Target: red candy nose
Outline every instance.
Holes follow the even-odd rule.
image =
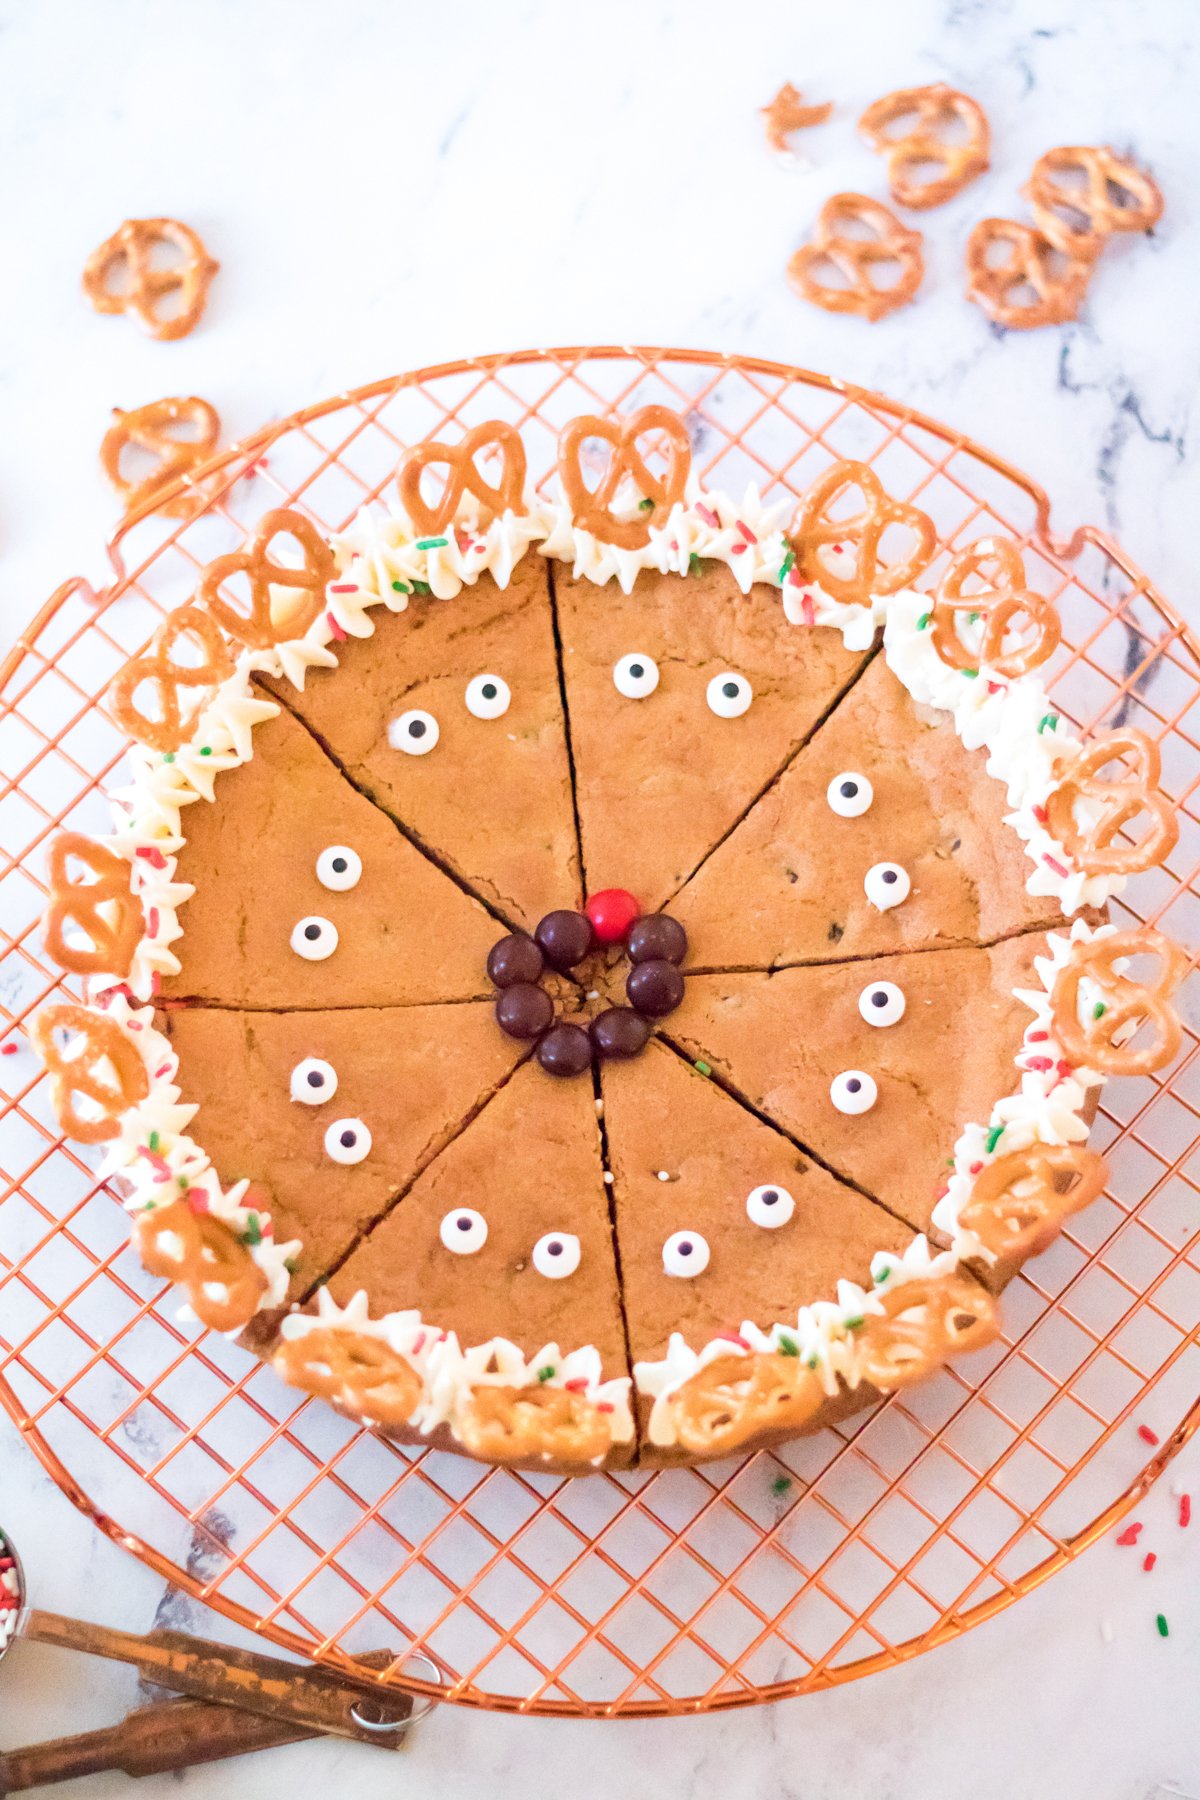
[[[625,890],[613,888],[599,891],[588,899],[584,910],[591,923],[597,941],[602,944],[614,944],[622,941],[635,920],[640,916],[641,908],[634,896]]]

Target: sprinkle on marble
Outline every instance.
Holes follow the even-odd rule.
[[[1159,1436],[1147,1424],[1138,1424],[1137,1434],[1142,1441],[1152,1446],[1157,1446],[1160,1442]]]
[[[1160,1613],[1156,1615],[1156,1626],[1158,1633],[1161,1638],[1166,1639],[1169,1635],[1169,1631],[1168,1622],[1164,1614]]]
[[[1183,1493],[1179,1498],[1178,1522],[1181,1528],[1187,1528],[1191,1521],[1191,1496],[1187,1493]]]
[[[1152,1572],[1156,1564],[1157,1560],[1156,1552],[1148,1552],[1144,1558],[1142,1564],[1143,1571],[1147,1573]]]
[[[1127,1527],[1119,1534],[1115,1540],[1118,1546],[1127,1547],[1136,1545],[1140,1534],[1143,1528],[1141,1522],[1134,1522]]]

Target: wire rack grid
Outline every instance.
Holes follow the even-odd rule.
[[[182,1590],[284,1648],[343,1666],[387,1644],[395,1662],[379,1677],[451,1701],[518,1712],[600,1716],[700,1712],[815,1690],[909,1659],[992,1615],[1061,1567],[1126,1511],[1200,1422],[1200,1073],[1196,961],[1184,990],[1185,1044],[1172,1069],[1152,1080],[1109,1084],[1095,1134],[1111,1165],[1111,1189],[1007,1290],[1003,1340],[915,1390],[810,1440],[695,1470],[601,1474],[576,1481],[485,1469],[453,1455],[395,1447],[289,1390],[241,1348],[176,1318],[177,1304],[129,1253],[127,1217],[84,1151],[62,1141],[25,1030],[37,1007],[70,984],[45,962],[38,934],[47,843],[61,826],[103,831],[126,744],[102,708],[107,680],[192,590],[205,562],[240,542],[268,507],[297,505],[329,532],[385,491],[404,447],[500,416],[520,426],[539,487],[552,475],[558,429],[572,416],[662,402],[685,415],[704,482],[739,496],[751,480],[771,499],[799,493],[835,458],[869,461],[893,496],[916,501],[936,521],[940,558],[990,530],[1021,540],[1032,584],[1057,597],[1065,636],[1050,674],[1054,704],[1082,731],[1131,722],[1157,739],[1182,832],[1169,866],[1137,878],[1116,922],[1154,922],[1191,946],[1200,916],[1200,645],[1116,545],[1092,527],[1055,539],[1043,489],[964,436],[877,395],[793,367],[702,352],[596,347],[497,355],[401,375],[306,409],[226,451],[196,477],[204,505],[181,522],[148,507],[126,517],[108,544],[112,578],[100,593],[77,577],[56,591],[0,671],[0,1031],[0,1208],[0,1400],[65,1493],[104,1530]],[[1151,1456],[1134,1424],[1149,1423],[1161,1440]]]

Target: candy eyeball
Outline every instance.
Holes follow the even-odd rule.
[[[838,1074],[831,1083],[830,1098],[835,1108],[841,1113],[852,1116],[862,1114],[870,1110],[876,1102],[878,1095],[877,1085],[870,1075],[860,1070],[847,1070]]]
[[[866,777],[854,772],[842,772],[829,783],[827,790],[827,800],[830,807],[837,816],[847,818],[856,818],[864,814],[870,807],[873,801],[873,786]]]
[[[304,959],[314,961],[324,960],[333,954],[338,944],[338,931],[331,921],[320,916],[312,915],[301,919],[292,930],[290,941],[292,950]]]
[[[860,1015],[871,1026],[882,1027],[895,1024],[904,1016],[906,1005],[905,996],[901,989],[893,983],[881,981],[868,984],[861,992],[858,1004]]]
[[[322,851],[317,860],[316,871],[318,881],[329,890],[338,892],[350,890],[358,883],[362,873],[362,861],[356,852],[346,846],[333,846]]]
[[[507,683],[497,675],[486,673],[475,676],[469,683],[465,692],[465,703],[470,714],[480,720],[494,720],[504,716],[511,703],[511,692]]]
[[[638,653],[629,653],[622,657],[614,664],[612,674],[615,687],[622,696],[629,699],[642,699],[652,695],[659,683],[659,671],[657,663],[651,657]]]
[[[743,675],[730,671],[725,671],[712,678],[707,686],[706,697],[708,707],[718,717],[729,719],[740,717],[749,709],[753,696],[751,684]]]
[[[898,863],[882,862],[874,865],[868,870],[864,880],[864,890],[869,903],[880,911],[885,911],[902,903],[911,894],[911,880],[906,871]]]
[[[691,1278],[700,1275],[708,1266],[710,1255],[709,1247],[705,1238],[696,1232],[684,1230],[672,1234],[663,1245],[662,1257],[664,1271],[668,1276]]]
[[[361,1120],[354,1118],[342,1118],[332,1122],[325,1133],[324,1144],[326,1153],[336,1164],[351,1165],[359,1163],[369,1154],[372,1146],[372,1138],[369,1129]]]
[[[338,1084],[337,1072],[327,1061],[314,1057],[308,1057],[298,1063],[292,1071],[290,1081],[290,1093],[293,1101],[308,1105],[319,1105],[331,1099],[336,1092]]]
[[[458,1208],[445,1215],[440,1224],[440,1236],[443,1246],[454,1254],[463,1255],[474,1254],[483,1248],[488,1235],[487,1222],[479,1212],[468,1208]]]
[[[539,1239],[535,1245],[532,1254],[533,1266],[539,1274],[552,1279],[562,1279],[574,1274],[579,1267],[581,1259],[581,1247],[579,1237],[568,1233],[551,1232]]]
[[[746,1199],[746,1211],[751,1223],[766,1229],[775,1229],[786,1225],[794,1215],[795,1202],[791,1194],[785,1189],[776,1185],[765,1185],[754,1188]]]
[[[440,734],[437,720],[432,714],[421,709],[410,709],[389,723],[387,730],[388,741],[391,746],[413,756],[421,756],[428,753],[436,746]]]

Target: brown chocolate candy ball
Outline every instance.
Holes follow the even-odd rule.
[[[643,962],[634,967],[626,981],[626,993],[631,1005],[640,1013],[650,1018],[661,1018],[678,1007],[684,996],[684,978],[675,964],[664,959],[655,959]]]
[[[539,1064],[549,1074],[560,1077],[575,1076],[590,1068],[592,1060],[592,1047],[587,1032],[577,1025],[560,1021],[542,1038],[536,1053]]]
[[[584,913],[568,910],[557,910],[544,916],[536,927],[534,936],[547,962],[557,971],[566,972],[583,960],[593,946],[593,930],[591,922]]]
[[[636,965],[652,960],[663,960],[675,964],[681,963],[689,947],[685,929],[679,922],[665,914],[643,915],[635,922],[628,935],[627,950],[630,961]]]
[[[551,1025],[554,1014],[554,1006],[550,996],[542,989],[529,983],[517,983],[502,992],[495,1003],[495,1016],[502,1030],[514,1038],[527,1040],[537,1037]]]
[[[492,947],[487,960],[487,975],[498,989],[507,989],[518,983],[529,984],[537,982],[543,971],[544,959],[541,950],[530,935],[518,932],[501,939]]]
[[[644,1047],[650,1035],[651,1027],[647,1018],[627,1007],[613,1007],[597,1015],[590,1023],[590,1034],[594,1048],[600,1057],[608,1059],[627,1059],[637,1055]]]

